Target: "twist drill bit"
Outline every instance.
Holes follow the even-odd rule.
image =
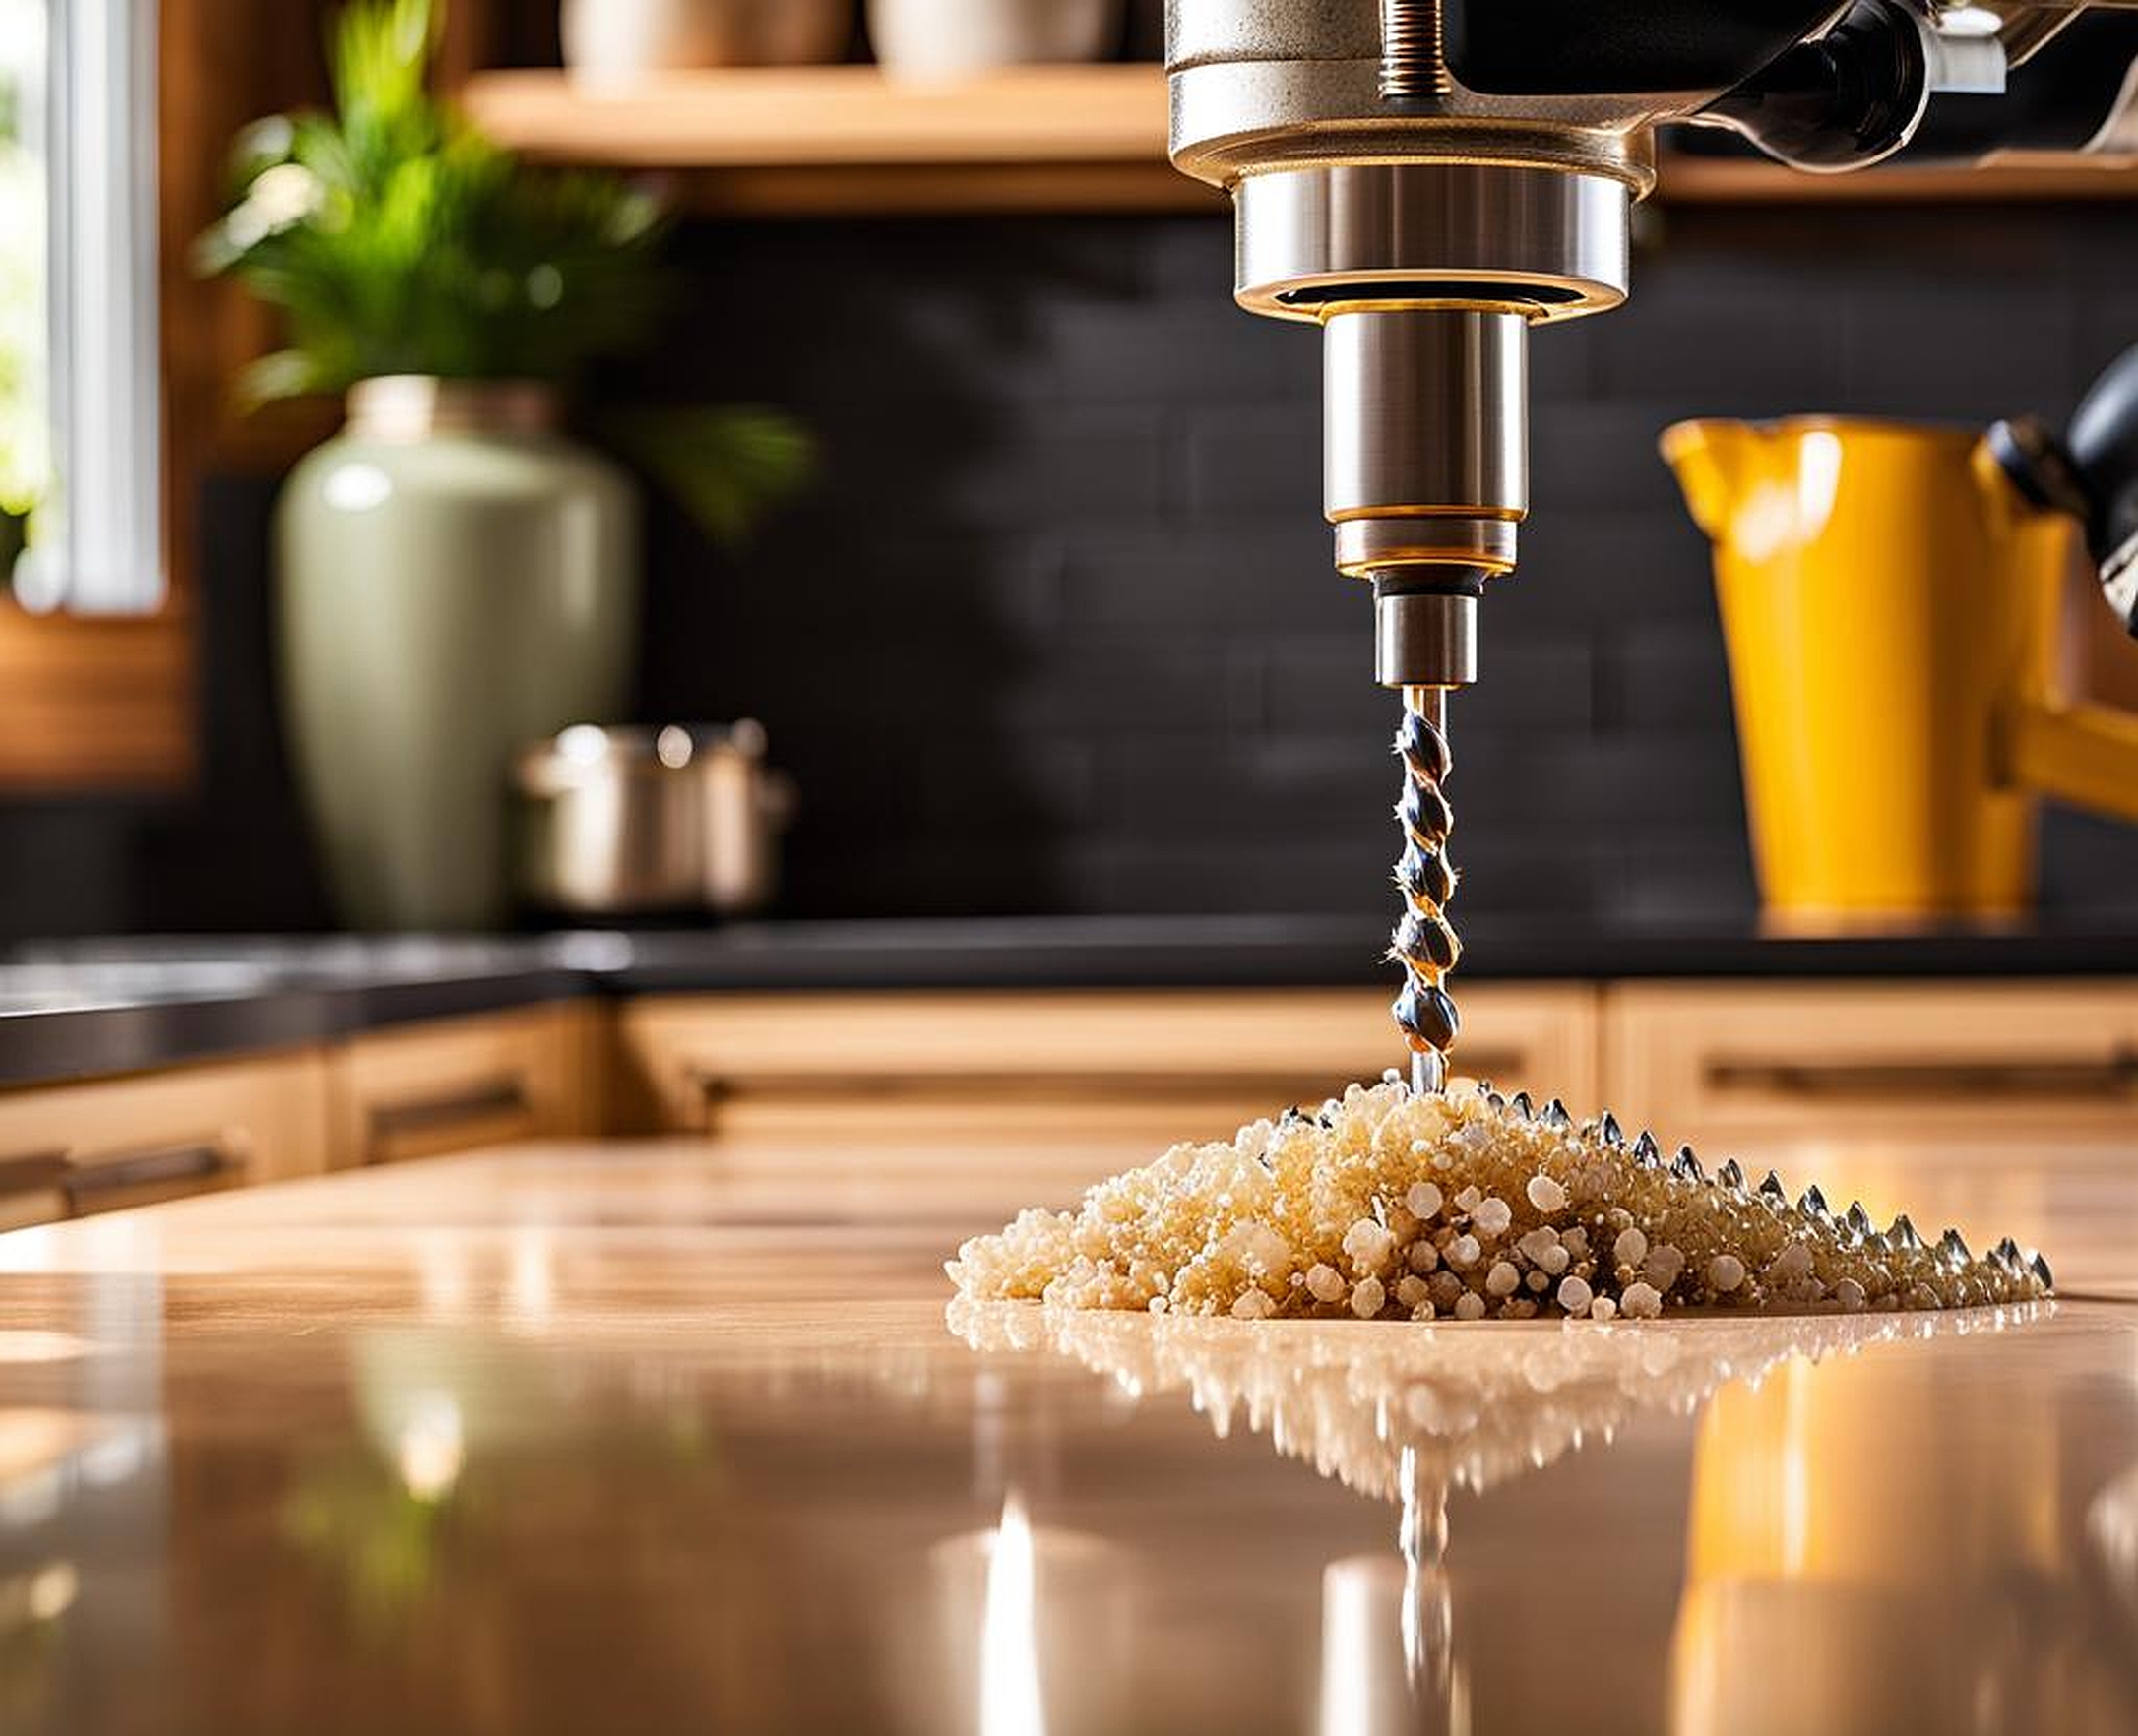
[[[1412,1088],[1421,1094],[1439,1092],[1446,1082],[1446,1060],[1460,1030],[1456,1008],[1441,984],[1460,957],[1460,944],[1443,911],[1454,891],[1455,875],[1445,853],[1454,819],[1442,787],[1453,764],[1444,730],[1444,691],[1433,688],[1404,688],[1404,714],[1395,739],[1395,751],[1405,766],[1405,786],[1396,811],[1406,839],[1395,877],[1407,906],[1394,932],[1390,957],[1404,966],[1406,981],[1392,1009],[1412,1056]]]

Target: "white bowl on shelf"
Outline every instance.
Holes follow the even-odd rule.
[[[560,29],[565,63],[576,79],[620,84],[662,72],[718,67],[818,64],[842,60],[851,36],[855,11],[853,0],[563,0]]]
[[[1107,57],[1116,46],[1123,29],[1122,0],[867,0],[866,16],[872,46],[886,76],[910,82],[950,83],[1008,67],[1038,64],[1093,61]]]

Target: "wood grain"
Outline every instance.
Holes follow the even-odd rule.
[[[1167,165],[1167,98],[1163,69],[1148,63],[1025,68],[947,87],[901,85],[870,65],[665,73],[624,86],[592,86],[550,69],[478,72],[463,88],[466,106],[493,136],[535,158],[679,172],[692,203],[705,209],[750,215],[920,212],[1219,210],[1223,199]],[[1658,193],[1666,204],[1915,203],[2123,199],[2138,195],[2138,174],[2122,161],[2082,163],[2017,155],[1980,169],[1888,169],[1839,176],[1806,175],[1763,160],[1664,154]]]
[[[21,1223],[142,1204],[145,1200],[321,1173],[326,1168],[324,1060],[315,1048],[175,1068],[157,1073],[0,1092],[0,1219]],[[56,1156],[71,1174],[128,1164],[176,1174],[109,1189],[89,1187],[70,1200],[67,1173],[37,1174],[37,1164]],[[189,1150],[214,1154],[213,1164],[142,1162]]]
[[[0,601],[0,788],[39,792],[173,789],[191,782],[197,768],[194,636],[191,609],[177,602],[154,616],[135,619],[32,615]]]
[[[1228,1136],[1234,1127],[1299,1102],[1310,1106],[1353,1081],[1373,1079],[1402,1056],[1383,990],[1252,990],[881,993],[663,997],[628,1002],[616,1016],[617,1122],[623,1130],[806,1131],[939,1130],[1102,1131],[1155,1144]],[[1595,991],[1579,984],[1469,984],[1457,1067],[1586,1103],[1597,1088]]]
[[[2126,157],[2073,161],[2053,156],[2011,154],[1982,167],[1910,167],[1898,164],[1845,174],[1807,174],[1760,158],[1704,156],[1666,153],[1661,159],[1659,195],[1666,204],[1849,205],[1963,204],[2119,201],[2138,197],[2138,171]]]
[[[1605,991],[1604,1070],[1615,1111],[1720,1157],[1731,1142],[1776,1138],[1810,1122],[1868,1136],[1998,1136],[2028,1147],[2044,1137],[2138,1137],[2138,985],[2123,980],[1949,982],[1622,983]]]
[[[596,1131],[598,1100],[592,1031],[605,1010],[590,1002],[576,1001],[370,1032],[336,1047],[327,1063],[325,1107],[331,1166],[341,1168],[394,1162],[518,1139]]]
[[[2011,1712],[1996,1728],[2124,1736],[2138,1693],[2115,1543],[2138,1496],[2132,1308],[2067,1299],[2044,1319],[1862,1320],[1861,1354],[1805,1355],[1801,1334],[1850,1323],[1724,1320],[1606,1326],[1102,1321],[1060,1349],[1027,1309],[1023,1349],[974,1348],[946,1321],[941,1260],[961,1236],[1141,1155],[1097,1143],[980,1140],[912,1144],[562,1143],[343,1174],[0,1236],[0,1475],[22,1561],[11,1572],[26,1635],[7,1676],[25,1730],[588,1736],[589,1731],[971,1731],[976,1683],[1021,1664],[1042,1683],[1049,1730],[1293,1736],[1304,1729],[1465,1728],[1462,1717],[1314,1719],[1317,1703],[1406,1705],[1400,1509],[1340,1480],[1395,1429],[1425,1428],[1437,1456],[1538,1438],[1541,1471],[1507,1470],[1448,1504],[1449,1550],[1417,1575],[1433,1658],[1482,1729],[1622,1735],[1968,1730],[1984,1704]],[[2138,1283],[2134,1147],[1961,1150],[1921,1140],[1895,1149],[1781,1147],[1778,1162],[1936,1222],[2044,1242],[2075,1286]],[[987,1573],[1011,1499],[1033,1527],[1025,1643],[1006,1663]],[[1585,1596],[1550,1598],[1573,1564],[1596,1564]]]
[[[501,142],[536,156],[629,167],[723,167],[1163,162],[1167,104],[1164,78],[1155,66],[1109,65],[1022,68],[952,86],[904,85],[870,65],[665,72],[622,85],[591,84],[552,70],[483,72],[467,83],[461,97],[472,117]]]

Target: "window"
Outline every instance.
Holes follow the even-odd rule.
[[[26,608],[100,614],[153,611],[163,595],[157,309],[155,7],[146,0],[0,0],[0,574]]]
[[[11,577],[31,519],[49,492],[51,454],[45,406],[45,177],[37,142],[43,135],[46,40],[43,0],[0,0],[0,571]]]

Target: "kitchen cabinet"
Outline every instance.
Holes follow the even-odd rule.
[[[239,1186],[434,1154],[519,1139],[595,1132],[600,1123],[597,1045],[598,1006],[577,1002],[408,1025],[368,1033],[339,1045],[61,1085],[0,1091],[0,1229]]]
[[[597,1131],[600,1118],[595,1030],[600,1010],[592,1003],[569,1002],[504,1013],[434,1022],[367,1033],[337,1047],[327,1062],[326,1108],[330,1161],[338,1169],[404,1160],[520,1139]]]
[[[1398,1057],[1385,989],[1050,990],[738,992],[578,1000],[382,1028],[327,1045],[69,1084],[0,1089],[0,1227],[36,1222],[239,1185],[394,1162],[531,1138],[602,1133],[683,1133],[871,1144],[1072,1139],[1154,1152],[1178,1140],[1206,1139],[1378,1073]],[[1465,983],[1458,1072],[1564,1100],[1580,1116],[1610,1106],[1622,1121],[1719,1159],[1821,1131],[1864,1139],[1925,1137],[1976,1149],[2138,1134],[2138,983],[2125,979],[1980,979]]]
[[[1251,990],[1243,991],[1052,991],[694,996],[636,1000],[617,1014],[617,1113],[625,1130],[830,1134],[1085,1131],[1154,1142],[1210,1138],[1293,1103],[1313,1105],[1347,1081],[1374,1079],[1399,1056],[1385,992],[1369,990]],[[1472,984],[1464,991],[1461,1070],[1586,1100],[1599,1085],[1596,991],[1583,985]]]
[[[0,1227],[12,1227],[256,1183],[319,1173],[326,1167],[324,1059],[315,1049],[180,1068],[150,1074],[0,1092]]]
[[[1943,1134],[2023,1144],[2056,1136],[2130,1135],[2138,1128],[2138,981],[1959,980],[1623,983],[1604,990],[1602,1026],[1606,1097],[1623,1122],[1709,1149],[1721,1142],[1759,1143],[1823,1125],[1855,1135]]]

